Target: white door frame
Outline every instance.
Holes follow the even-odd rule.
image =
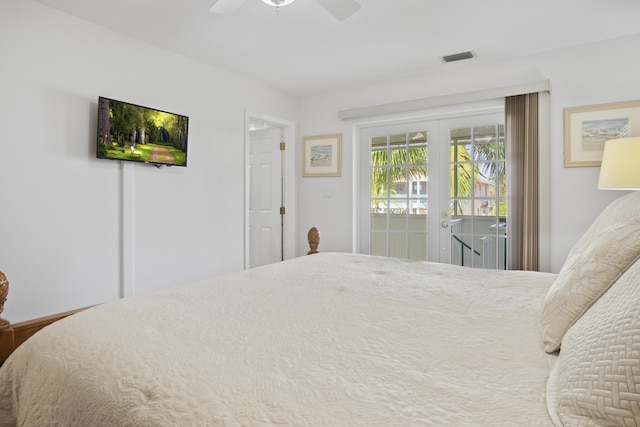
[[[250,240],[249,231],[250,219],[249,215],[250,179],[249,175],[250,135],[250,122],[254,120],[271,124],[282,129],[283,138],[286,145],[283,158],[283,202],[285,209],[285,214],[283,220],[283,240],[284,258],[289,259],[294,257],[296,253],[296,238],[295,234],[296,226],[295,171],[295,139],[296,131],[294,122],[261,113],[245,110],[245,170],[244,179],[245,183],[244,212],[244,269],[248,269],[250,265]]]

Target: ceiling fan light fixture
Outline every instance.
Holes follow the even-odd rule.
[[[296,0],[261,0],[265,3],[269,5],[274,7],[279,8],[283,6],[286,6],[294,2]]]

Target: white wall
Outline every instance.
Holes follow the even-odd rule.
[[[188,281],[243,268],[244,150],[244,109],[297,121],[297,99],[291,95],[237,75],[230,74],[61,13],[35,2],[20,0],[0,1],[0,225],[0,268],[10,280],[9,300],[2,316],[14,322],[115,299],[125,291],[138,294]],[[97,98],[101,95],[190,116],[188,168],[164,168],[96,159]]]
[[[442,65],[438,68],[422,75],[305,97],[300,100],[299,132],[301,136],[331,133],[343,133],[343,173],[341,178],[302,178],[298,183],[298,212],[299,252],[303,247],[307,228],[317,226],[321,232],[320,251],[351,251],[353,182],[352,175],[352,126],[359,121],[339,121],[337,111],[401,101],[549,80],[551,85],[550,108],[550,212],[551,271],[558,271],[572,245],[602,209],[611,201],[625,193],[596,189],[599,168],[563,168],[563,108],[640,99],[640,86],[637,82],[637,71],[640,67],[640,57],[628,54],[640,49],[640,36],[636,36],[497,62],[484,61],[480,58],[465,62]],[[324,191],[330,191],[334,196],[330,199],[321,197]]]

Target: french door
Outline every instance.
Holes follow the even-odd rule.
[[[504,129],[504,112],[496,111],[491,113],[456,118],[438,119],[365,128],[361,134],[361,142],[366,151],[360,158],[360,213],[359,244],[360,252],[376,255],[451,263],[478,268],[506,268],[506,220],[506,171]]]

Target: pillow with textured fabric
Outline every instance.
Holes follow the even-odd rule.
[[[611,286],[640,256],[640,221],[631,221],[613,225],[598,232],[582,244],[566,261],[544,299],[541,320],[545,351],[550,353],[559,350],[564,335],[571,325],[577,321],[601,295],[605,293]]]
[[[548,383],[547,402],[550,416],[556,426],[640,426],[640,262],[635,262],[614,284],[567,332]]]

